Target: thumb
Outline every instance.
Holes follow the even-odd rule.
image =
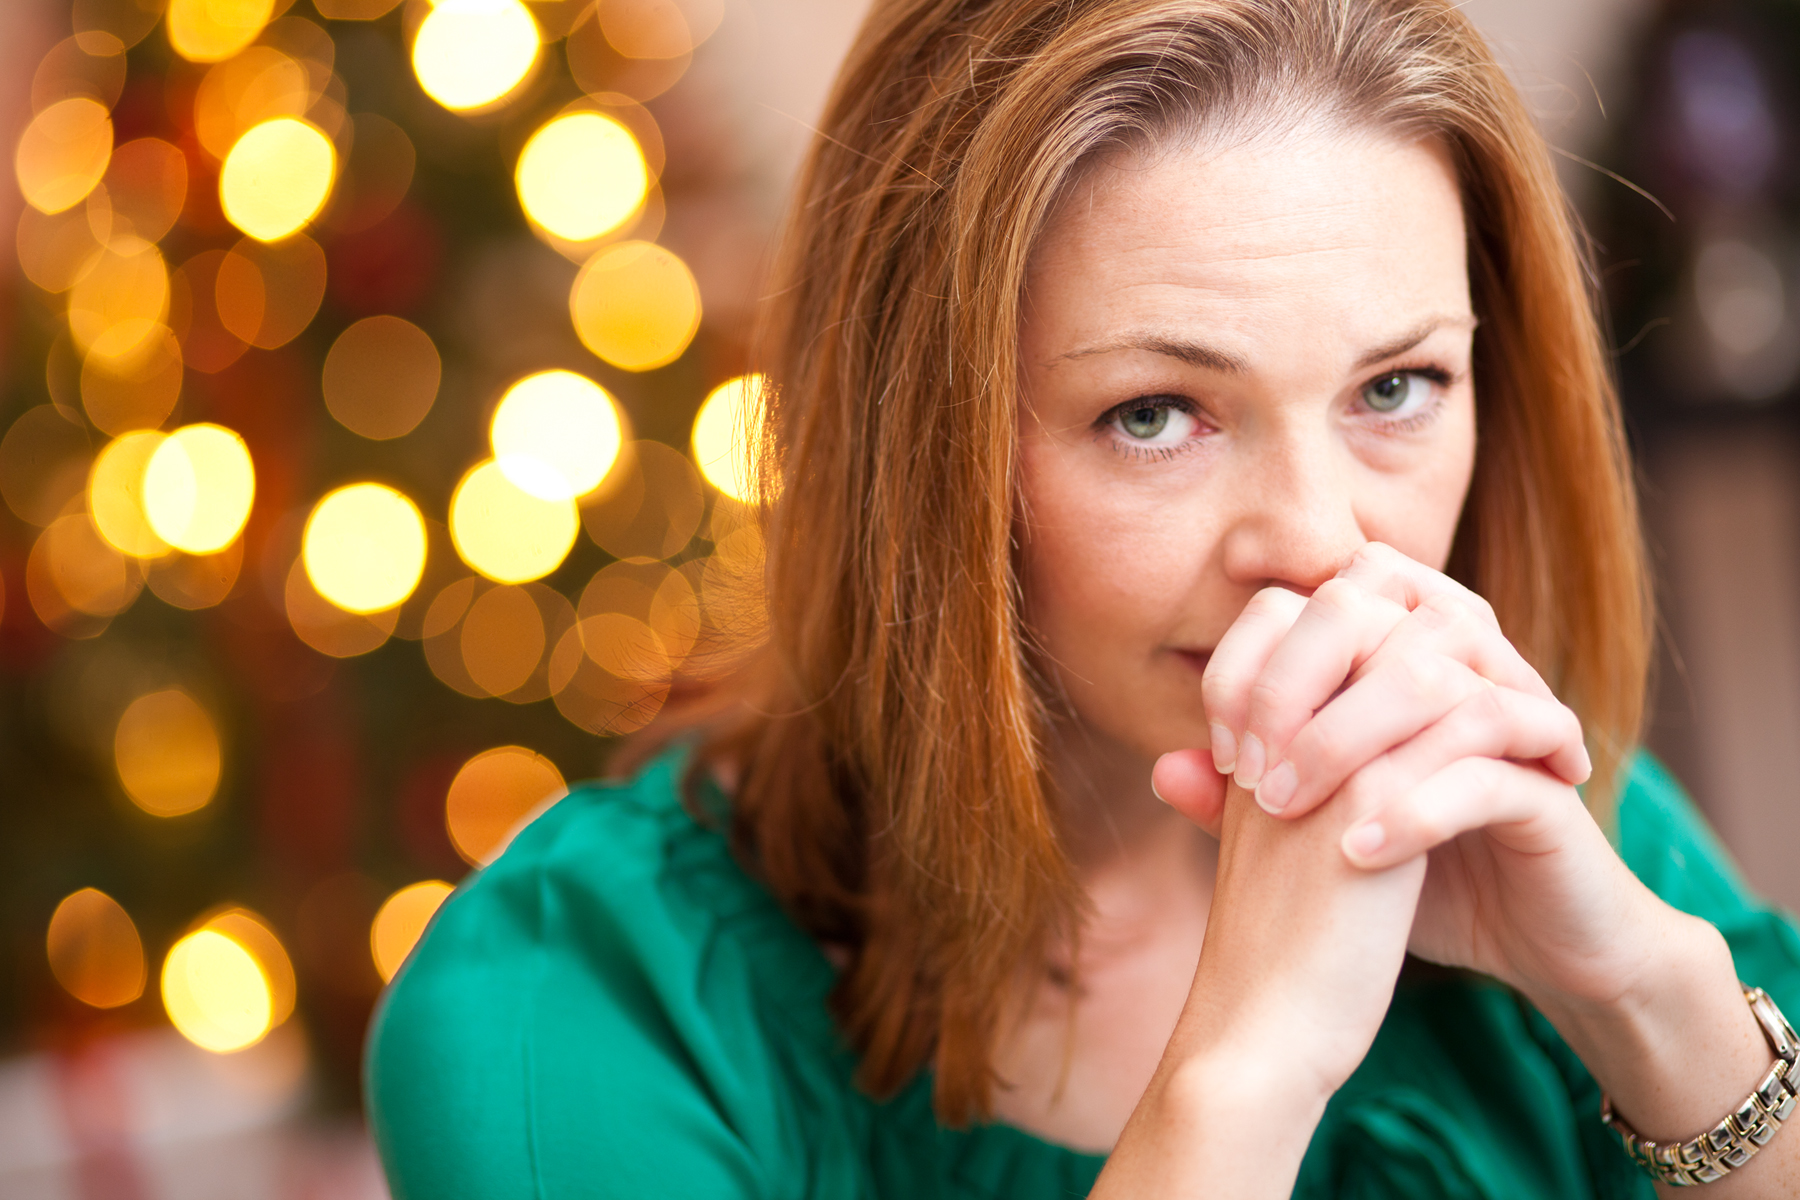
[[[1152,788],[1161,799],[1215,838],[1220,835],[1227,779],[1215,769],[1209,749],[1185,749],[1163,755],[1155,764],[1152,774]]]

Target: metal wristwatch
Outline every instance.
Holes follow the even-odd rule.
[[[1609,1097],[1602,1096],[1601,1117],[1622,1138],[1626,1151],[1635,1162],[1656,1179],[1674,1186],[1689,1186],[1716,1181],[1744,1165],[1773,1138],[1794,1113],[1800,1093],[1800,1040],[1772,999],[1760,988],[1745,988],[1744,994],[1776,1058],[1761,1082],[1745,1101],[1707,1132],[1686,1141],[1661,1143],[1642,1138],[1614,1112]]]

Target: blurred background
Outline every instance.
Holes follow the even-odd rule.
[[[26,1198],[384,1197],[360,1117],[357,1066],[370,1009],[441,898],[529,811],[604,768],[610,746],[719,665],[720,632],[755,616],[740,579],[760,554],[731,447],[748,388],[746,346],[760,278],[796,163],[863,4],[850,0],[9,0],[0,6],[0,127],[17,183],[0,196],[0,551],[0,1196]],[[1799,9],[1779,0],[1470,0],[1543,121],[1594,239],[1640,471],[1664,617],[1650,743],[1689,785],[1764,894],[1800,908],[1800,804],[1800,450],[1792,403],[1800,368],[1800,163]]]

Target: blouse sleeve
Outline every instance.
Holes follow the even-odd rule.
[[[1679,784],[1653,757],[1641,753],[1634,763],[1620,800],[1617,836],[1622,857],[1640,879],[1671,906],[1711,922],[1726,938],[1742,982],[1764,988],[1791,1018],[1800,1013],[1800,935],[1791,916],[1762,901],[1751,890],[1734,861]]]
[[[691,979],[681,972],[694,947],[659,911],[651,881],[656,847],[630,847],[643,823],[595,821],[575,818],[607,800],[576,792],[519,837],[507,854],[448,900],[409,962],[390,987],[374,1020],[366,1070],[370,1121],[396,1200],[553,1200],[648,1196],[763,1197],[763,1166],[730,1101],[729,1056],[696,1021]]]

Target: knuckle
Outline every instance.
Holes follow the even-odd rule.
[[[1245,608],[1251,615],[1259,617],[1269,617],[1278,616],[1288,609],[1294,594],[1287,589],[1279,587],[1267,587],[1255,593]]]
[[[1284,697],[1284,691],[1277,682],[1265,676],[1258,678],[1248,689],[1248,698],[1251,712],[1260,715],[1266,714],[1278,708]]]
[[[1313,591],[1309,601],[1313,607],[1333,613],[1348,611],[1354,605],[1354,596],[1360,589],[1343,576],[1336,576],[1321,583]]]
[[[1407,654],[1397,658],[1392,668],[1395,673],[1397,686],[1403,693],[1416,700],[1431,700],[1444,690],[1447,674],[1442,660],[1434,654]]]

